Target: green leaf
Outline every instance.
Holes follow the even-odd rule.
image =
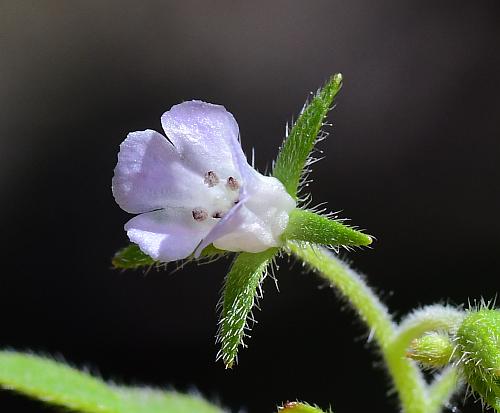
[[[283,407],[279,409],[278,413],[324,413],[322,410],[317,407],[309,405],[309,404],[297,402],[287,402]],[[330,409],[329,413],[332,413]]]
[[[244,331],[247,324],[247,318],[254,305],[257,290],[266,274],[266,270],[269,264],[276,254],[278,250],[277,248],[271,248],[263,252],[254,254],[245,252],[238,255],[233,264],[226,278],[224,288],[222,300],[222,309],[218,336],[218,340],[221,344],[221,349],[219,354],[227,368],[231,368],[235,361],[237,354],[239,345],[243,343]]]
[[[288,225],[283,235],[283,240],[290,240],[303,241],[318,244],[332,246],[366,246],[372,243],[372,238],[368,235],[347,226],[338,221],[332,220],[312,212],[295,208],[290,214]]]
[[[115,269],[137,269],[143,267],[149,267],[162,264],[161,262],[155,260],[141,251],[138,245],[131,243],[131,244],[117,252],[112,259],[112,264]],[[223,255],[227,252],[216,248],[210,243],[201,253],[199,259],[201,259]]]
[[[341,87],[342,83],[342,74],[335,74],[329,80],[323,88],[319,90],[310,102],[302,111],[289,134],[283,144],[273,169],[273,175],[281,181],[290,195],[297,200],[297,193],[301,179],[307,172],[307,168],[310,154],[313,149],[316,142],[325,118],[332,105],[334,99]]]
[[[186,395],[171,391],[167,392],[149,388],[119,386],[108,384],[94,377],[51,359],[39,357],[34,355],[8,351],[0,351],[0,386],[5,389],[11,390],[41,401],[66,408],[73,411],[88,413],[221,413],[224,411],[195,395]]]

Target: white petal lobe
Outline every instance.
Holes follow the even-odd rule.
[[[169,140],[173,143],[183,160],[186,166],[200,173],[205,173],[212,170],[217,170],[219,174],[227,177],[237,171],[235,156],[244,156],[239,141],[239,131],[238,126],[234,118],[223,106],[211,104],[199,101],[189,101],[174,106],[161,117],[163,128]]]
[[[263,251],[271,247],[281,246],[281,236],[288,224],[289,214],[295,207],[295,202],[276,178],[264,176],[255,171],[251,185],[247,185],[247,198],[243,205],[235,213],[231,223],[225,229],[224,233],[212,242],[216,247],[232,251],[245,251],[254,253]]]
[[[183,259],[191,255],[204,236],[209,232],[211,226],[198,222],[194,221],[189,211],[185,211],[169,213],[165,211],[156,211],[148,213],[144,213],[133,218],[124,226],[131,242],[138,244],[141,250],[156,260],[166,262]]]
[[[164,208],[168,206],[178,206],[195,207],[206,198],[208,188],[204,185],[202,176],[193,172],[186,166],[174,147],[164,136],[152,130],[130,133],[125,141],[121,144],[112,184],[112,190],[116,201],[124,211],[132,213],[141,213]]]

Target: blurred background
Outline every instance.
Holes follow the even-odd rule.
[[[238,119],[246,154],[255,148],[257,166],[262,170],[269,166],[284,135],[285,123],[298,113],[310,91],[316,90],[334,72],[342,72],[346,83],[329,118],[334,123],[331,136],[320,145],[327,157],[315,166],[311,188],[316,203],[323,202],[378,238],[373,248],[343,255],[364,274],[399,318],[416,306],[440,302],[461,304],[479,297],[491,298],[499,292],[500,256],[500,121],[500,3],[496,1],[252,1],[4,1],[0,2],[0,189],[2,269],[0,279],[1,347],[54,355],[119,382],[170,386],[185,392],[194,389],[236,411],[272,413],[280,402],[298,399],[333,407],[336,413],[360,411],[397,411],[395,400],[363,326],[322,281],[283,260],[278,276],[280,293],[269,278],[248,349],[241,352],[239,365],[230,372],[215,360],[216,306],[229,260],[176,272],[121,272],[110,269],[110,256],[127,242],[122,226],[130,217],[115,204],[109,188],[119,145],[129,131],[160,128],[160,115],[176,103],[195,98],[225,105]],[[58,410],[4,392],[0,394],[0,411],[54,412]],[[465,412],[481,412],[480,404],[463,406],[461,396],[449,407]]]

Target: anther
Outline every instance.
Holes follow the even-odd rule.
[[[239,189],[239,184],[237,180],[233,177],[229,177],[227,180],[227,185],[229,188],[230,189],[234,191]]]
[[[192,210],[192,215],[194,219],[195,220],[200,222],[206,220],[208,216],[208,214],[206,210],[202,208],[196,208]]]
[[[213,219],[214,218],[217,218],[218,219],[223,217],[224,215],[225,214],[221,211],[217,211],[212,214]]]
[[[219,179],[217,175],[216,175],[214,171],[209,171],[205,174],[204,179],[204,183],[208,185],[210,187],[212,187],[218,184],[219,183]]]

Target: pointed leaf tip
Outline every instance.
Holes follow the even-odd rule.
[[[268,266],[276,254],[278,250],[277,248],[272,248],[262,252],[254,254],[250,253],[240,253],[234,262],[226,279],[223,291],[222,306],[218,336],[217,340],[221,343],[221,347],[219,355],[227,368],[232,368],[235,362],[239,346],[243,344],[244,332],[247,325],[247,319],[254,305],[258,289],[265,275]]]
[[[373,242],[373,238],[338,221],[332,220],[313,212],[300,209],[296,209],[291,212],[288,225],[283,236],[285,240],[290,240],[303,241],[318,244],[332,246],[368,246]]]
[[[273,175],[281,181],[290,195],[296,199],[302,177],[307,173],[307,166],[309,162],[309,158],[316,142],[325,118],[332,105],[334,98],[340,90],[342,85],[342,75],[339,73],[332,76],[322,89],[319,90],[311,100],[304,108],[291,130],[288,136],[283,143],[273,169]]]

